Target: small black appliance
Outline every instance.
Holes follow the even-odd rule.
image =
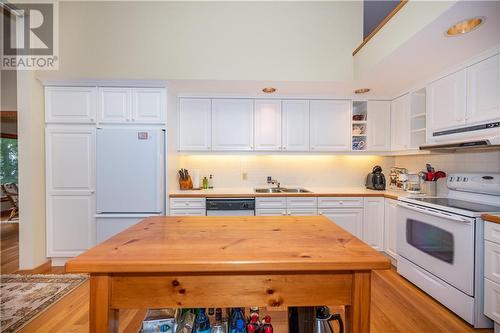
[[[366,182],[366,188],[376,190],[385,190],[386,186],[386,182],[384,174],[382,172],[382,168],[377,165],[373,167],[372,172],[367,175]]]

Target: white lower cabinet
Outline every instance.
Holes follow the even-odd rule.
[[[282,216],[286,215],[291,216],[313,216],[317,215],[317,197],[256,197],[256,209],[255,216]]]
[[[497,323],[500,323],[500,284],[495,283],[486,278],[484,280],[484,314]]]
[[[357,237],[361,239],[363,231],[363,198],[359,197],[320,197],[318,200],[318,214],[324,216],[344,229]]]
[[[500,224],[489,222],[485,222],[485,231],[484,238],[485,236],[484,253],[484,314],[497,323],[500,323],[500,236]]]
[[[397,258],[396,240],[397,228],[397,200],[389,199],[385,199],[385,215],[384,234],[385,232],[384,241],[384,251],[389,255],[395,259]]]
[[[287,212],[286,208],[280,209],[261,209],[257,208],[255,211],[255,215],[258,216],[286,216],[287,214]]]
[[[170,198],[170,216],[206,216],[206,198]]]
[[[328,208],[324,209],[319,209],[318,214],[324,216],[330,220],[350,233],[361,239],[362,238],[363,220],[363,208]]]
[[[363,240],[375,249],[379,251],[384,251],[384,197],[365,197],[364,201],[363,233]]]
[[[287,215],[292,216],[314,216],[318,215],[317,209],[287,209]]]
[[[47,257],[72,257],[76,256],[95,245],[95,194],[83,195],[69,195],[68,193],[59,195],[49,195],[47,198]]]

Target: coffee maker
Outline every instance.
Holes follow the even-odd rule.
[[[382,168],[377,165],[373,167],[372,172],[367,175],[366,180],[366,188],[376,190],[385,190],[386,186],[386,182],[384,174],[382,172]]]

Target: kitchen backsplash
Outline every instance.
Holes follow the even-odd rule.
[[[411,172],[417,172],[425,170],[425,164],[429,163],[437,170],[442,170],[447,173],[462,172],[500,172],[500,152],[494,151],[488,152],[476,152],[464,153],[442,154],[403,156],[395,157],[395,166],[407,168]]]
[[[356,156],[350,155],[346,156],[310,155],[214,155],[180,154],[179,159],[179,166],[192,171],[199,170],[201,177],[213,174],[215,179],[214,186],[219,188],[238,187],[252,187],[265,185],[267,176],[271,176],[284,186],[323,187],[357,187],[364,186],[366,174],[371,172],[373,165],[380,165],[388,176],[390,167],[394,164],[394,157],[368,156]]]

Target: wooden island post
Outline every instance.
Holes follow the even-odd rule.
[[[389,260],[354,236],[322,216],[297,217],[149,217],[75,258],[68,261],[65,268],[69,272],[90,272],[90,332],[118,332],[118,309],[137,309],[171,307],[253,307],[282,308],[293,306],[346,305],[346,332],[364,333],[370,331],[370,290],[372,269],[390,269]]]

